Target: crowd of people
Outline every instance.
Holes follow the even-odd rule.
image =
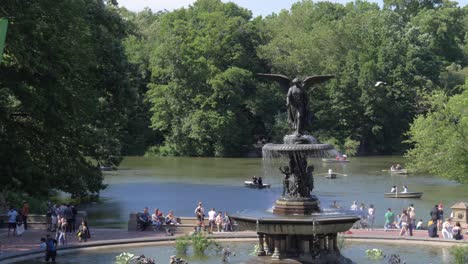
[[[74,234],[79,242],[86,242],[91,236],[88,224],[85,218],[82,220],[77,228],[76,221],[78,213],[77,209],[71,204],[67,204],[63,203],[59,205],[48,202],[47,204],[46,219],[46,232],[55,232],[55,235],[48,234],[40,239],[39,248],[45,250],[45,258],[46,262],[51,260],[54,264],[57,253],[57,246],[68,245],[68,238],[70,234]],[[23,201],[21,209],[10,206],[8,212],[6,213],[8,221],[8,230],[7,237],[14,236],[22,236],[25,231],[28,230],[28,220],[30,209],[30,207],[27,201]]]
[[[384,215],[384,227],[385,233],[391,229],[398,229],[400,236],[413,236],[413,230],[428,230],[428,237],[439,237],[438,232],[439,230],[441,232],[444,239],[454,239],[459,240],[463,239],[462,230],[460,222],[453,223],[452,217],[448,217],[444,218],[443,204],[441,203],[434,206],[430,213],[430,218],[426,226],[422,217],[417,221],[415,205],[411,204],[406,208],[402,209],[400,214],[395,214],[390,207],[388,208]],[[357,211],[361,218],[361,219],[353,228],[366,228],[369,230],[373,230],[376,215],[376,211],[372,203],[367,210],[364,203],[362,203],[358,206],[357,201],[354,201],[350,207],[350,211]]]
[[[194,230],[196,232],[200,232],[205,230],[211,233],[215,231],[220,232],[224,232],[233,231],[233,220],[227,212],[216,211],[214,207],[207,213],[208,217],[208,226],[205,226],[205,210],[201,201],[194,210],[194,214],[197,220]],[[137,214],[137,226],[140,231],[144,231],[151,226],[155,232],[162,230],[163,224],[168,235],[174,235],[170,227],[181,224],[180,219],[174,216],[174,211],[170,210],[168,214],[164,216],[163,212],[157,208],[155,209],[153,214],[150,214],[148,207],[145,207],[143,212]]]

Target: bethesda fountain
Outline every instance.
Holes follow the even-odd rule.
[[[277,81],[283,89],[287,91],[288,123],[293,133],[285,136],[283,144],[266,144],[263,148],[263,154],[264,164],[267,164],[266,176],[273,174],[282,175],[283,189],[282,195],[276,200],[272,212],[247,212],[233,216],[241,230],[255,230],[258,235],[258,244],[257,257],[251,260],[251,263],[353,263],[351,260],[341,255],[338,246],[337,233],[349,230],[355,222],[359,220],[358,216],[339,211],[330,211],[321,209],[319,201],[316,196],[311,194],[314,188],[313,168],[312,159],[334,156],[336,151],[331,144],[321,144],[312,136],[306,133],[305,128],[311,123],[311,115],[307,93],[307,89],[314,85],[328,80],[335,77],[332,75],[312,76],[301,79],[296,78],[291,81],[288,77],[278,74],[258,74]]]

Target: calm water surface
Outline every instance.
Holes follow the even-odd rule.
[[[384,244],[376,243],[378,244],[368,245],[361,243],[352,243],[346,242],[341,251],[343,255],[351,259],[356,263],[369,264],[387,263],[387,260],[371,260],[366,257],[365,251],[368,249],[377,248],[383,250],[384,255],[388,255],[395,254],[399,255],[401,260],[409,264],[438,264],[451,262],[448,249],[443,247],[423,246],[416,245],[408,246]],[[167,263],[170,256],[176,254],[175,247],[170,244],[165,246],[127,247],[108,249],[87,250],[83,252],[59,255],[57,259],[57,263],[65,263],[69,264],[80,263],[114,263],[115,257],[123,252],[128,252],[138,255],[143,255],[154,258],[157,263]],[[223,243],[223,247],[228,247],[236,254],[230,257],[228,263],[243,263],[252,257],[251,254],[255,244],[251,242],[241,243],[232,242],[228,245]],[[208,257],[201,258],[194,257],[189,250],[189,257],[183,257],[192,264],[216,264],[221,263],[221,256],[214,252],[210,252]],[[23,264],[30,264],[43,263],[41,259],[36,259],[20,262]]]
[[[254,210],[269,210],[282,191],[281,177],[264,175],[264,183],[272,183],[272,188],[260,190],[243,187],[243,181],[248,180],[254,175],[263,175],[262,159],[258,158],[224,158],[136,157],[126,157],[117,171],[105,172],[105,182],[109,186],[102,192],[103,202],[82,208],[89,212],[91,225],[125,228],[129,212],[142,211],[143,207],[158,208],[166,212],[174,209],[176,216],[192,216],[198,201],[203,201],[205,209],[211,208],[232,213]],[[416,207],[417,218],[429,219],[429,210],[440,201],[445,205],[446,216],[450,212],[449,207],[456,202],[468,199],[468,185],[463,185],[430,175],[411,174],[407,176],[389,174],[381,169],[388,169],[392,163],[406,163],[402,157],[393,156],[375,157],[352,158],[349,164],[327,164],[320,161],[314,161],[316,174],[325,172],[330,168],[347,176],[332,180],[316,175],[314,194],[318,196],[323,207],[327,207],[335,200],[343,207],[348,208],[354,199],[367,205],[372,204],[376,207],[376,224],[383,226],[383,216],[387,208],[391,208],[395,211],[400,211],[411,203]],[[383,193],[388,192],[392,185],[407,185],[410,191],[424,192],[422,199],[391,199],[383,197]]]

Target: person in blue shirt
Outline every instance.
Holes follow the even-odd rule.
[[[12,235],[15,236],[16,234],[16,225],[18,213],[17,212],[11,205],[10,208],[10,209],[7,214],[8,218],[8,238],[10,235],[10,230],[13,229],[13,231]]]

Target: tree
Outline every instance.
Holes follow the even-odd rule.
[[[428,98],[429,110],[426,114],[417,116],[412,124],[408,133],[410,137],[409,142],[415,146],[407,152],[406,156],[409,160],[408,169],[427,172],[442,176],[461,183],[468,183],[468,80],[465,84],[463,93],[448,97],[442,92],[437,92]]]
[[[1,11],[11,18],[8,32],[4,58],[0,67],[0,160],[0,187],[30,195],[47,197],[53,190],[60,190],[76,196],[97,193],[105,187],[102,174],[96,164],[111,165],[118,165],[121,159],[121,130],[127,122],[129,106],[135,95],[128,82],[128,63],[122,48],[122,40],[126,34],[126,25],[112,5],[108,6],[104,2],[87,0],[77,1],[20,1],[8,0],[2,2]]]
[[[152,127],[165,135],[165,148],[171,150],[174,155],[207,156],[223,156],[240,154],[244,148],[252,143],[253,114],[249,107],[251,100],[255,95],[253,73],[258,64],[255,48],[259,39],[256,20],[250,21],[252,13],[230,2],[225,4],[218,0],[199,0],[187,9],[180,9],[166,14],[161,18],[159,32],[152,52],[151,65],[152,77],[147,96],[152,105]]]

